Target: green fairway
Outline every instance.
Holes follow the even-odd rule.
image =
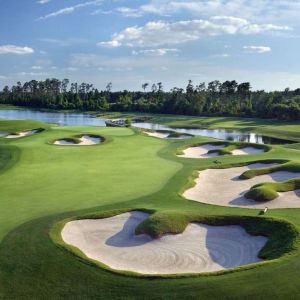
[[[206,205],[184,199],[181,194],[187,187],[192,185],[195,172],[201,169],[216,167],[215,158],[199,159],[180,158],[175,155],[187,146],[214,141],[208,138],[196,137],[186,140],[166,140],[145,136],[136,129],[89,127],[85,126],[67,127],[52,126],[32,121],[0,121],[0,131],[11,132],[40,128],[47,129],[35,135],[13,140],[0,138],[0,299],[188,299],[297,299],[300,285],[300,249],[299,245],[300,209],[287,209],[269,210],[265,216],[259,216],[259,210]],[[112,272],[78,256],[55,243],[49,234],[66,218],[76,218],[87,214],[93,217],[111,215],[134,209],[145,209],[157,214],[140,226],[139,230],[158,236],[166,232],[181,232],[190,221],[201,220],[210,216],[217,220],[230,215],[238,219],[242,217],[268,218],[256,224],[268,224],[267,231],[272,231],[276,237],[266,258],[277,258],[261,264],[222,273],[179,278],[145,278]],[[268,130],[275,136],[286,138],[290,136],[300,141],[299,129],[300,124],[282,123],[275,124],[271,121],[213,118],[180,118],[174,119],[170,116],[159,120],[173,126],[200,126],[236,128],[259,131]],[[300,151],[284,146],[266,146],[268,151],[260,154],[239,156],[226,155],[218,157],[218,167],[227,167],[255,161],[275,160],[290,161],[298,168],[300,163]],[[95,134],[105,138],[105,143],[93,146],[61,146],[53,145],[54,140],[74,137],[83,134]],[[272,217],[277,223],[285,225],[272,227]],[[258,175],[247,171],[244,176],[252,177]],[[258,227],[252,227],[250,231],[259,232]],[[229,149],[242,146],[238,143]],[[283,166],[274,168],[285,170]],[[288,146],[297,148],[297,144]],[[287,163],[288,169],[293,167]]]

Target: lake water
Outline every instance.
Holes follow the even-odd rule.
[[[105,122],[104,119],[95,118],[89,114],[81,113],[73,113],[51,112],[38,111],[27,109],[23,110],[6,109],[8,110],[0,110],[0,118],[11,119],[30,119],[39,121],[47,123],[54,123],[62,126],[71,125],[97,126],[105,126]]]
[[[189,134],[197,136],[203,136],[223,140],[241,142],[246,142],[260,144],[283,144],[296,143],[289,140],[280,139],[261,135],[255,133],[238,131],[239,130],[215,129],[195,129],[179,128],[175,128],[159,124],[147,123],[134,123],[133,126],[139,128],[155,130],[161,130],[176,131],[176,132]]]
[[[31,119],[47,123],[57,124],[61,126],[71,125],[94,126],[105,126],[105,119],[98,118],[86,113],[76,113],[54,112],[46,112],[27,109],[21,110],[8,109],[6,110],[0,110],[0,118],[9,119]],[[135,127],[146,129],[175,131],[177,132],[190,134],[198,136],[204,136],[222,140],[248,142],[260,144],[282,144],[295,143],[292,141],[279,139],[248,132],[243,132],[236,130],[214,129],[198,129],[172,128],[164,125],[149,123],[133,123],[134,128]]]

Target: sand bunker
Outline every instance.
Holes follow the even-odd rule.
[[[225,145],[216,145],[206,144],[204,145],[193,147],[188,148],[184,150],[183,151],[184,155],[179,155],[179,157],[192,158],[206,158],[218,156],[218,153],[208,153],[208,151],[212,150],[216,150],[221,149],[225,147]]]
[[[172,135],[172,132],[166,132],[152,131],[154,132],[148,131],[143,131],[149,136],[150,136],[163,139],[188,139],[193,137],[191,135],[183,134],[179,134],[175,136]]]
[[[300,173],[295,173],[283,171],[275,172],[270,174],[258,176],[251,179],[245,180],[239,179],[239,176],[246,171],[250,169],[261,168],[266,166],[270,166],[270,164],[258,164],[258,163],[242,167],[223,169],[209,169],[199,172],[199,176],[196,180],[196,185],[192,188],[184,192],[183,196],[188,199],[204,203],[225,206],[252,208],[263,208],[267,206],[269,208],[293,208],[300,207],[300,190],[282,193],[278,193],[281,195],[276,199],[268,202],[261,203],[245,198],[244,194],[253,186],[260,183],[268,182],[285,181],[294,178],[300,177]]]
[[[39,132],[38,130],[29,130],[31,131],[27,131],[19,132],[14,134],[10,134],[4,137],[10,139],[15,139],[27,136],[33,135]]]
[[[238,149],[231,151],[232,155],[250,155],[263,153],[264,151],[265,150],[253,147],[247,147],[239,149]]]
[[[64,145],[79,146],[96,145],[101,143],[101,139],[100,137],[96,137],[87,135],[83,135],[83,136],[79,138],[80,142],[81,143],[76,143],[70,139],[61,139],[54,142],[55,145]]]
[[[190,224],[182,234],[172,235],[165,235],[159,239],[153,239],[147,235],[134,235],[135,227],[149,215],[145,213],[136,211],[105,219],[72,221],[66,224],[62,231],[62,237],[65,243],[79,248],[87,257],[101,262],[115,270],[124,270],[147,274],[161,274],[194,273],[210,272],[227,269],[260,261],[257,255],[268,239],[260,236],[250,236],[241,226],[210,226],[194,223]]]
[[[151,132],[145,131],[145,133],[149,136],[163,139],[167,138],[169,135],[169,133],[155,132]]]

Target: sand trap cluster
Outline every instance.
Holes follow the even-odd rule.
[[[188,148],[184,150],[183,151],[184,155],[179,155],[179,157],[192,158],[206,158],[219,156],[219,154],[217,153],[207,153],[211,150],[217,150],[222,149],[226,146],[224,145],[203,144],[205,145],[202,145]],[[247,155],[263,153],[264,151],[263,149],[259,149],[254,147],[247,147],[239,149],[238,149],[231,151],[232,155]]]
[[[231,150],[232,155],[250,155],[263,153],[264,151],[265,150],[253,147],[244,147],[246,148],[236,149],[232,151]]]
[[[194,273],[210,272],[227,269],[260,261],[257,255],[268,239],[260,236],[250,236],[241,226],[211,226],[193,223],[189,225],[182,234],[172,235],[167,234],[159,239],[153,239],[147,235],[135,235],[135,229],[138,224],[148,217],[146,213],[135,211],[104,219],[72,221],[66,224],[62,231],[62,237],[65,243],[77,247],[88,257],[101,262],[115,270],[124,270],[147,274],[161,274]]]
[[[27,131],[19,132],[15,134],[9,134],[4,137],[10,139],[15,139],[27,136],[33,135],[39,132],[38,130],[31,130]]]
[[[218,145],[206,144],[204,145],[193,147],[188,148],[184,150],[183,151],[184,155],[179,155],[179,157],[192,158],[205,158],[218,156],[218,153],[208,153],[208,151],[212,150],[216,150],[221,149],[225,147],[225,145]]]
[[[143,131],[149,136],[164,139],[185,139],[192,138],[192,136],[191,135],[183,134],[179,135],[175,137],[170,136],[171,132],[167,132],[151,131]]]
[[[87,135],[83,135],[83,136],[79,138],[80,142],[81,143],[76,143],[70,139],[71,140],[65,139],[61,139],[54,142],[55,145],[63,145],[68,146],[66,145],[77,146],[81,146],[96,145],[101,143],[101,139],[100,137],[96,137]]]
[[[187,199],[209,204],[238,207],[255,208],[257,209],[266,207],[271,208],[293,208],[300,207],[300,190],[282,193],[279,193],[280,196],[276,199],[265,203],[259,203],[253,200],[247,199],[243,195],[253,186],[260,183],[269,182],[285,181],[294,178],[300,177],[300,173],[281,171],[259,176],[246,180],[239,179],[239,176],[246,171],[250,169],[260,168],[272,165],[268,164],[261,164],[257,163],[246,166],[226,169],[208,169],[199,172],[199,176],[196,180],[196,185],[192,188],[185,191],[183,195]]]

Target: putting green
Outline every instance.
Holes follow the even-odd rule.
[[[298,230],[300,223],[300,209],[275,209],[260,217],[272,222],[272,218],[285,224],[284,230],[274,225],[273,231],[277,233],[277,240],[285,247],[284,251],[270,253],[266,256],[277,259],[256,266],[222,274],[205,276],[151,279],[115,273],[100,267],[58,246],[53,241],[48,233],[63,220],[87,214],[91,217],[109,216],[135,209],[145,209],[150,212],[161,213],[152,224],[154,230],[165,232],[180,232],[188,222],[207,216],[222,216],[226,215],[256,217],[260,211],[254,209],[232,208],[198,203],[184,199],[180,194],[193,184],[193,179],[198,170],[216,167],[215,158],[191,159],[176,156],[176,151],[198,143],[211,143],[213,139],[198,137],[186,140],[166,140],[156,139],[139,134],[136,130],[120,128],[72,127],[57,127],[31,121],[0,121],[0,131],[12,132],[44,127],[45,131],[35,135],[14,140],[0,139],[0,188],[1,192],[0,209],[0,298],[9,299],[140,299],[150,298],[163,299],[169,298],[188,299],[192,298],[213,299],[285,299],[298,294],[300,283],[300,256]],[[299,151],[282,146],[273,146],[270,151],[258,154],[237,156],[218,156],[218,166],[227,167],[265,160],[288,160],[299,161]],[[107,139],[104,143],[90,147],[59,147],[52,144],[54,140],[75,136],[81,134],[97,134]]]

